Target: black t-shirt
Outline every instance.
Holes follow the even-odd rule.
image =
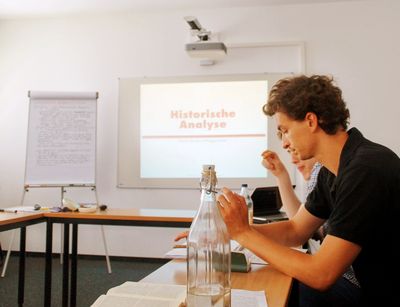
[[[395,153],[383,146],[372,142],[364,138],[355,127],[348,131],[349,137],[341,153],[337,178],[324,167],[320,171],[315,189],[308,196],[305,207],[313,215],[328,220],[327,235],[335,236],[359,245],[362,249],[353,264],[355,274],[361,285],[363,294],[363,301],[367,305],[380,302],[378,306],[389,306],[398,300],[398,291],[400,284],[400,255],[395,254],[396,246],[400,243],[398,226],[400,214],[400,159]]]

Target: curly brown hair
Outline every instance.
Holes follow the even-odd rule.
[[[269,95],[268,101],[263,107],[263,111],[266,115],[271,116],[278,112],[283,112],[291,118],[295,120],[303,120],[308,112],[315,113],[318,119],[319,126],[328,134],[334,134],[340,129],[346,130],[349,122],[350,114],[342,97],[342,92],[339,87],[334,85],[332,77],[317,75],[313,75],[309,77],[302,75],[300,76],[292,77],[279,80],[273,87]]]

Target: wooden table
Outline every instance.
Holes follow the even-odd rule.
[[[20,242],[19,265],[18,292],[18,306],[23,306],[24,300],[25,269],[25,262],[26,240],[26,227],[35,224],[40,223],[46,221],[42,213],[10,213],[0,212],[0,231],[5,231],[13,229],[20,228]]]
[[[52,227],[54,223],[60,223],[64,224],[63,284],[62,306],[68,306],[68,297],[70,300],[70,307],[76,306],[77,284],[78,224],[105,225],[130,226],[159,227],[189,227],[196,212],[189,210],[174,210],[152,209],[109,209],[105,211],[100,211],[93,213],[80,213],[76,212],[58,213],[46,213],[43,215],[47,218],[46,241],[45,291],[44,306],[50,306],[51,302],[51,277],[52,265],[51,261],[52,253]],[[70,292],[69,289],[69,227],[72,223],[72,245],[71,260],[70,283]]]
[[[31,225],[46,221],[45,220],[43,216],[43,213],[18,213],[0,212],[0,231],[4,231],[22,227]]]
[[[278,307],[287,306],[292,283],[292,278],[276,270],[268,265],[255,265],[253,264],[250,272],[244,273],[232,272],[231,279],[232,288],[236,289],[255,290],[253,291],[265,290],[267,301],[269,307]],[[176,259],[171,261],[141,280],[144,282],[162,283],[175,284],[186,284],[186,260],[180,260]]]
[[[63,273],[63,305],[68,306],[69,244],[69,225],[73,224],[71,264],[71,280],[70,303],[72,307],[76,305],[77,257],[78,225],[83,224],[112,225],[166,227],[189,227],[196,211],[182,210],[134,209],[125,210],[110,209],[106,211],[93,213],[8,213],[0,212],[0,231],[21,228],[18,297],[18,305],[23,306],[24,296],[25,256],[26,234],[26,227],[35,224],[47,221],[46,236],[45,298],[44,305],[49,307],[51,303],[51,279],[52,233],[53,223],[64,223],[64,250]],[[256,290],[265,290],[269,306],[286,306],[291,287],[292,279],[269,266],[253,265],[250,273],[232,273],[232,287],[237,289]],[[161,283],[186,284],[186,260],[173,260],[146,277],[142,281]]]

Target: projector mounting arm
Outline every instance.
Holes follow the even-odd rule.
[[[211,31],[208,31],[204,28],[201,25],[197,19],[198,18],[196,18],[192,16],[188,16],[184,17],[185,20],[189,25],[191,29],[191,32],[192,36],[196,36],[198,37],[200,41],[208,41],[211,34]]]

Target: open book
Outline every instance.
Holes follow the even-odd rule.
[[[184,285],[161,284],[140,282],[125,282],[124,284],[110,289],[106,295],[101,295],[90,307],[176,307],[185,306],[184,304],[186,296],[186,286]],[[264,291],[252,291],[237,289],[231,289],[232,307],[268,307]]]
[[[106,295],[101,295],[90,307],[145,307],[151,306],[154,307],[178,307],[185,302],[186,294],[186,285],[159,284],[140,282],[132,282],[128,281],[119,286],[109,289]]]

